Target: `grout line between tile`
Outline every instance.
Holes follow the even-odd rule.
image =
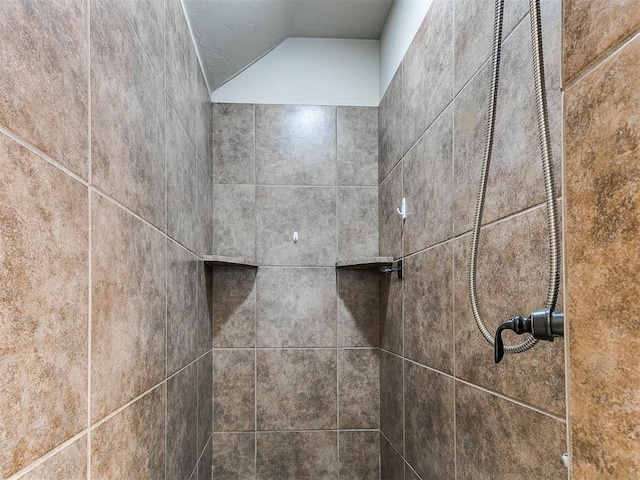
[[[87,192],[88,209],[88,293],[87,358],[87,427],[86,450],[86,462],[87,480],[91,480],[92,448],[92,434],[90,430],[91,422],[92,366],[91,358],[92,354],[93,290],[93,276],[92,261],[93,257],[92,246],[93,242],[92,227],[92,194],[89,188]],[[87,2],[87,18],[88,84],[87,132],[88,136],[88,183],[92,184],[92,100],[91,75],[91,2]]]

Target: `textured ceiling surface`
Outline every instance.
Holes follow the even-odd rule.
[[[185,6],[196,45],[205,70],[209,87],[213,91],[289,37],[343,38],[348,39],[379,39],[394,0],[184,0]]]

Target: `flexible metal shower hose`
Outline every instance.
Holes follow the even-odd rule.
[[[539,0],[530,0],[530,15],[537,121],[543,168],[550,255],[549,260],[549,275],[547,295],[545,307],[553,312],[556,305],[560,280],[559,233],[557,208],[555,194],[555,182],[551,155],[543,59],[541,21]],[[480,313],[477,295],[477,262],[478,246],[494,137],[502,33],[504,0],[495,0],[493,45],[492,50],[491,79],[481,179],[478,189],[470,256],[470,265],[469,284],[472,309],[476,324],[485,338],[493,346],[496,339],[487,328]],[[521,353],[533,347],[539,341],[530,336],[518,345],[505,346],[505,353]]]

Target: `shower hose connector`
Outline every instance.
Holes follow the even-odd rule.
[[[547,308],[533,311],[529,317],[517,316],[503,322],[498,328],[495,335],[494,350],[494,355],[495,363],[499,363],[502,359],[504,355],[504,344],[502,338],[502,332],[505,330],[511,330],[519,335],[529,333],[537,340],[553,341],[555,337],[559,337],[564,335],[564,315],[560,312],[553,312]]]

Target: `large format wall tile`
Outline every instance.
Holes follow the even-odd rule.
[[[637,60],[640,56],[640,41],[635,39],[570,89],[565,94],[566,122],[565,127],[567,190],[567,265],[569,340],[571,367],[570,409],[573,450],[572,457],[574,478],[629,478],[640,474],[640,445],[637,433],[640,422],[640,401],[638,395],[640,375],[636,360],[640,357],[640,318],[638,312],[640,293],[640,257],[638,243],[640,227],[640,120],[637,114],[640,109],[640,71]]]
[[[199,331],[197,327],[198,317],[197,309],[199,292],[197,288],[198,258],[173,241],[167,240],[167,301],[167,375],[171,375],[196,358],[198,354],[197,347]]]
[[[339,187],[337,194],[338,240],[338,259],[349,260],[378,256],[378,191],[377,187],[368,188],[364,187]]]
[[[88,247],[87,188],[8,138],[0,134],[0,239],[0,276],[2,286],[0,290],[0,337],[2,341],[0,361],[3,377],[0,392],[0,428],[3,446],[0,450],[0,476],[8,477],[77,433],[86,425],[86,413],[88,297]]]
[[[165,370],[165,287],[166,265],[165,240],[161,234],[99,195],[92,194],[92,350],[91,354],[92,380],[92,420],[97,420],[151,387],[163,379]]]
[[[404,383],[405,393],[405,457],[422,478],[447,479],[454,479],[454,379],[419,366],[413,363],[405,361]]]
[[[404,154],[402,147],[403,131],[402,117],[403,113],[402,92],[402,65],[400,65],[388,87],[382,99],[378,108],[378,126],[379,130],[378,141],[379,168],[378,173],[378,182],[381,183],[392,170]]]
[[[257,105],[256,110],[255,140],[256,144],[256,168],[258,184],[295,185],[320,185],[324,186],[336,184],[336,108],[325,106],[279,105]]]
[[[246,347],[255,347],[255,330],[256,296],[255,287],[257,268],[237,268],[233,267],[223,268],[216,267],[213,271],[213,286],[212,290],[213,302],[213,346],[217,348]]]
[[[196,92],[197,96],[196,113],[196,138],[194,142],[199,159],[202,164],[205,168],[206,174],[209,180],[213,181],[213,142],[212,105],[207,85],[200,67],[197,67]]]
[[[453,252],[452,241],[406,259],[404,265],[405,269],[405,292],[404,321],[405,357],[450,374],[453,374],[453,316]]]
[[[399,354],[403,354],[403,288],[404,282],[398,279],[394,272],[389,275],[379,275],[379,332],[380,336],[379,343],[380,347],[391,352]]]
[[[256,287],[257,295],[256,322],[257,346],[262,347],[336,347],[336,289],[335,268],[271,268],[265,267],[258,270]]]
[[[254,132],[254,104],[224,104],[214,103],[212,112],[213,118],[213,177],[215,182],[222,183],[255,184],[255,155]]]
[[[164,0],[120,0],[122,5],[128,18],[132,25],[134,30],[160,79],[164,82],[164,9]]]
[[[217,480],[250,480],[255,479],[255,449],[256,433],[215,433],[212,438],[213,448],[213,478]]]
[[[543,173],[538,134],[531,53],[530,27],[528,21],[522,21],[504,43],[501,60],[500,85],[496,107],[495,135],[491,167],[487,187],[485,213],[483,219],[487,223],[544,202],[544,192]],[[544,48],[545,74],[552,159],[556,178],[561,179],[561,127],[562,117],[560,60],[560,1],[541,2],[541,12]],[[474,197],[469,197],[469,211],[473,211]],[[479,176],[471,180],[477,189]],[[557,193],[562,182],[556,181]],[[475,158],[468,161],[482,161]]]
[[[338,273],[338,346],[367,347],[377,347],[379,343],[379,288],[378,271],[340,269]]]
[[[165,387],[161,386],[148,393],[140,399],[97,427],[91,434],[91,478],[107,480],[117,478],[165,478]]]
[[[376,431],[366,431],[362,432],[352,431],[346,432],[339,432],[339,474],[340,478],[350,480],[379,480],[379,450],[380,434]]]
[[[256,387],[257,415],[257,429],[262,430],[281,430],[336,429],[336,351],[325,349],[305,349],[279,350],[270,349],[257,351],[257,383]]]
[[[0,13],[3,25],[0,35],[0,124],[33,144],[58,162],[83,178],[88,177],[88,63],[89,49],[86,41],[88,8],[87,0],[72,0],[61,2],[53,2],[49,0],[38,0],[30,2],[0,2]]]
[[[339,429],[374,429],[379,428],[379,351],[371,349],[339,349],[338,355]]]
[[[198,428],[198,408],[197,371],[196,364],[192,363],[172,377],[167,380],[166,444],[166,478],[177,479],[188,478],[196,465],[198,458],[197,432]]]
[[[197,167],[197,156],[189,138],[171,104],[167,99],[166,106],[165,139],[166,184],[167,220],[166,234],[196,253],[199,240],[198,236],[197,193],[196,189],[198,172]]]
[[[203,356],[196,362],[197,380],[197,450],[200,454],[206,446],[212,433],[212,419],[213,405],[212,401],[213,385],[213,358],[212,351]]]
[[[253,259],[256,258],[256,219],[255,215],[256,187],[252,185],[216,184],[213,187],[213,242],[210,248],[215,255],[220,255]]]
[[[402,457],[383,435],[380,435],[380,476],[381,480],[404,480],[405,476],[404,475],[405,468],[404,461]]]
[[[197,472],[194,472],[192,476],[192,480],[210,480],[212,477],[213,453],[212,446],[212,437],[204,448],[200,457],[197,468]]]
[[[96,186],[151,223],[163,229],[165,224],[165,170],[163,153],[165,97],[161,83],[120,5],[104,0],[91,0],[91,91],[92,181]]]
[[[564,345],[562,339],[556,339],[553,343],[541,342],[529,351],[515,355],[506,355],[502,362],[496,366],[493,360],[493,347],[487,343],[475,324],[469,300],[468,271],[470,235],[455,240],[454,247],[455,269],[454,286],[456,373],[457,377],[514,398],[545,411],[561,416],[565,413]],[[493,333],[501,322],[516,315],[529,315],[533,310],[543,308],[545,304],[548,275],[548,247],[545,208],[540,208],[482,230],[478,255],[477,281],[480,310],[489,330]],[[505,344],[521,343],[526,337],[504,332]],[[562,305],[561,297],[558,306]]]
[[[66,447],[26,474],[20,477],[21,480],[83,480],[87,478],[87,438],[85,434],[83,436]]]
[[[213,423],[215,431],[254,431],[255,425],[255,350],[214,350],[213,357],[213,392],[214,404]]]
[[[196,134],[196,109],[198,102],[196,91],[197,87],[198,63],[196,54],[187,22],[183,9],[181,0],[165,0],[165,82],[167,94],[191,140],[195,142]]]
[[[404,111],[403,116],[403,153],[409,150],[421,135],[444,109],[453,98],[453,0],[435,0],[430,7],[424,20],[403,60],[403,85],[402,98]]]
[[[566,450],[566,426],[564,422],[503,399],[469,385],[457,381],[456,388],[456,442],[457,478],[473,480],[482,479],[567,479],[567,471],[559,460],[561,456]]]
[[[564,0],[564,79],[566,83],[589,65],[606,54],[608,50],[613,47],[630,33],[640,28],[640,2],[636,0],[610,0],[606,2],[601,2],[590,0]]]
[[[391,256],[395,259],[402,257],[402,239],[404,223],[397,210],[400,207],[403,196],[403,190],[402,183],[403,179],[402,172],[403,164],[399,163],[394,169],[385,179],[381,184],[379,188],[379,254],[382,256]]]
[[[213,296],[212,292],[213,284],[213,268],[207,265],[202,261],[197,261],[196,283],[197,300],[197,325],[196,350],[198,355],[202,355],[211,349],[213,340]]]
[[[337,443],[335,432],[280,432],[276,433],[257,433],[257,463],[256,480],[270,480],[276,478],[284,480],[311,479],[336,480],[338,476]]]
[[[448,107],[429,128],[403,161],[403,191],[406,198],[408,215],[404,222],[404,233],[403,237],[404,247],[403,253],[407,255],[450,238],[453,232],[453,204],[452,113],[453,107]]]
[[[337,107],[337,151],[338,185],[378,186],[378,109],[374,107]]]
[[[380,354],[380,430],[398,451],[404,452],[404,440],[403,381],[403,361],[400,357],[381,351]]]
[[[327,187],[257,187],[256,198],[257,233],[257,258],[260,265],[275,265],[334,266],[336,259],[336,188]],[[298,242],[294,243],[292,236],[294,232],[298,232]]]
[[[205,167],[202,162],[198,161],[196,171],[196,209],[194,213],[194,229],[196,233],[195,253],[200,256],[209,255],[212,253],[214,241],[213,217],[211,213],[214,207],[213,186]]]

